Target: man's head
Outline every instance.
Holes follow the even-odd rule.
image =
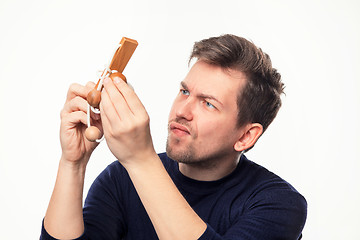
[[[210,64],[221,67],[225,70],[233,70],[243,72],[246,77],[246,84],[239,92],[237,101],[238,107],[238,126],[240,127],[248,123],[260,123],[263,127],[264,132],[276,116],[281,105],[280,95],[283,93],[284,85],[281,81],[281,75],[273,67],[269,56],[260,49],[244,38],[228,34],[223,36],[206,39],[195,43],[189,60],[196,58],[204,61]]]
[[[167,152],[170,157],[182,163],[215,166],[219,163],[233,161],[239,153],[252,147],[259,137],[272,121],[276,115],[281,104],[280,95],[283,89],[283,85],[280,81],[280,75],[272,67],[269,57],[247,40],[231,35],[225,35],[215,38],[211,38],[195,43],[190,59],[196,58],[197,60],[181,84],[179,93],[175,100],[169,115],[169,133],[167,145]]]

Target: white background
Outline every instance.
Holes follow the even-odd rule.
[[[357,0],[309,1],[289,1],[285,0],[263,1],[204,1],[159,1],[90,1],[0,0],[0,137],[0,239],[38,239],[41,225],[53,187],[61,151],[58,138],[60,113],[69,85],[74,82],[85,84],[89,81],[96,81],[97,71],[102,70],[120,39],[124,36],[138,40],[139,46],[124,72],[149,112],[154,143],[157,151],[164,151],[168,111],[181,82],[188,70],[187,61],[193,42],[226,33],[236,34],[251,40],[271,56],[274,67],[278,68],[286,85],[286,95],[283,99],[283,107],[275,121],[247,157],[268,168],[288,181],[304,195],[308,202],[308,219],[303,233],[305,239],[359,239],[358,229],[360,225],[360,166],[359,162],[360,150],[359,126],[360,120],[359,74],[360,64],[360,4]],[[95,152],[88,166],[85,191],[104,167],[115,160],[103,142]]]

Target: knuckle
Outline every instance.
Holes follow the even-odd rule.
[[[148,114],[143,114],[142,116],[138,118],[140,122],[141,127],[142,126],[147,125],[150,123],[150,118]]]
[[[79,84],[75,83],[71,83],[69,87],[69,91],[73,92],[73,91],[79,87]]]
[[[70,85],[68,89],[67,95],[68,97],[72,95],[72,94],[76,91],[74,90],[78,88],[78,84],[74,83],[70,84]]]
[[[131,122],[127,124],[125,131],[128,133],[136,132],[139,127],[136,123],[132,122]]]
[[[122,132],[118,129],[111,129],[110,131],[109,129],[108,135],[110,138],[115,139],[122,135]]]
[[[145,114],[143,120],[146,124],[149,124],[150,120],[150,118],[148,114]]]

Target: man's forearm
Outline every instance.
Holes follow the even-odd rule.
[[[140,166],[134,167],[130,167],[127,169],[134,185],[150,218],[160,239],[197,239],[203,234],[207,227],[205,222],[197,215],[178,190],[163,166],[161,160],[156,156],[151,157],[154,159],[145,162]]]
[[[84,228],[82,204],[85,169],[85,166],[76,166],[73,164],[67,162],[63,159],[61,159],[59,165],[57,177],[55,185],[46,214],[44,221],[44,225],[47,232],[53,237],[61,239],[71,239],[79,237],[84,232]]]

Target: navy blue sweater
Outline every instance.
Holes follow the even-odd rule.
[[[178,168],[178,164],[164,153],[159,155],[166,169],[179,190],[198,215],[207,223],[207,228],[200,240],[216,240],[225,239],[229,240],[252,239],[260,240],[275,239],[299,239],[306,220],[307,208],[306,200],[288,183],[268,170],[250,161],[243,155],[236,169],[229,175],[217,181],[206,182],[193,180],[181,174]],[[122,239],[143,240],[158,239],[154,228],[126,171],[120,163],[116,161],[108,166],[98,177],[91,187],[85,202],[84,211],[85,232],[79,239],[105,240]],[[40,239],[44,240],[53,239],[43,227]]]

